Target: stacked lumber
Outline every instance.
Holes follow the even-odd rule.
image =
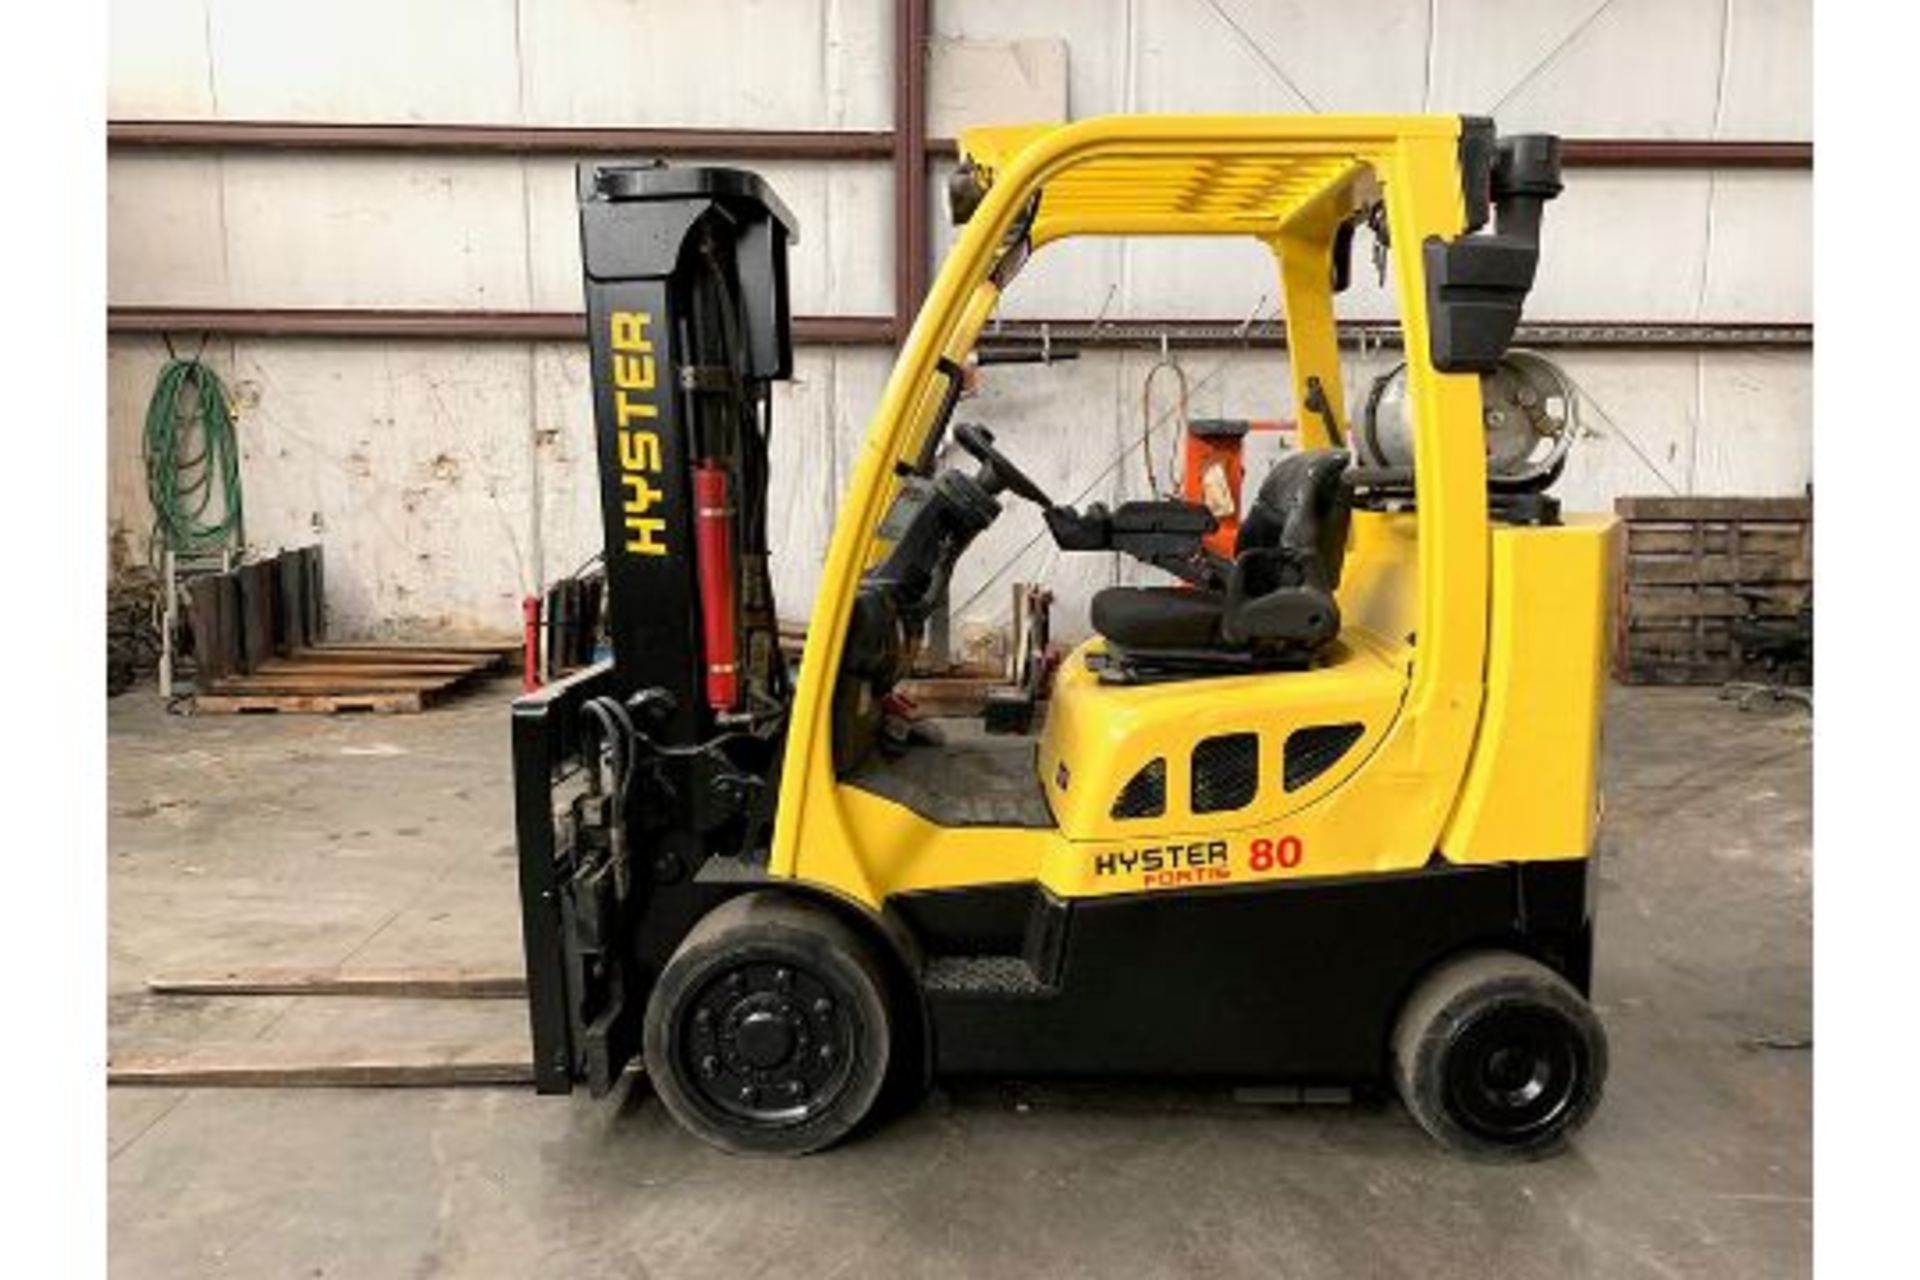
[[[1762,676],[1743,662],[1730,634],[1730,623],[1743,616],[1793,618],[1812,600],[1812,502],[1810,498],[1694,497],[1622,497],[1615,504],[1624,526],[1619,544],[1613,652],[1615,677],[1630,684],[1715,684]]]
[[[213,714],[280,712],[419,712],[505,662],[512,645],[338,643],[326,641],[322,549],[311,545],[193,580],[189,589],[189,619],[196,665],[194,711]]]

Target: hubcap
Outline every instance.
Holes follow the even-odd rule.
[[[1544,1093],[1550,1073],[1549,1064],[1542,1058],[1516,1046],[1504,1046],[1487,1055],[1482,1072],[1482,1087],[1508,1107],[1522,1107],[1534,1101]]]
[[[832,1104],[846,1088],[854,1066],[857,1020],[834,990],[816,974],[784,962],[745,960],[711,974],[685,1007],[676,1056],[681,1075],[710,1109],[755,1125],[784,1126],[804,1121]]]
[[[795,1029],[788,1021],[785,1009],[768,1010],[762,1009],[747,1014],[741,1021],[736,1033],[740,1055],[751,1067],[764,1070],[778,1066],[788,1058],[795,1041]]]
[[[1550,1010],[1532,1006],[1506,1006],[1485,1011],[1457,1034],[1448,1053],[1444,1076],[1449,1110],[1464,1127],[1484,1137],[1506,1142],[1523,1141],[1549,1131],[1564,1118],[1579,1096],[1588,1071],[1586,1048],[1573,1027]]]

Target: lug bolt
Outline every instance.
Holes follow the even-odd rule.
[[[702,1058],[700,1065],[702,1073],[709,1077],[717,1076],[720,1069],[720,1060],[715,1056],[710,1054]]]
[[[813,1013],[822,1017],[830,1015],[833,1011],[833,1003],[828,997],[820,997],[813,1002],[812,1009]]]
[[[750,1084],[742,1087],[739,1092],[739,1098],[744,1104],[753,1105],[757,1102],[758,1091],[756,1087]]]
[[[784,968],[779,968],[774,975],[774,980],[777,987],[784,989],[791,987],[793,977],[791,970]]]

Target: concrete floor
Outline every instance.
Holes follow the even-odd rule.
[[[1734,711],[1703,690],[1620,690],[1611,705],[1596,997],[1614,1046],[1608,1099],[1570,1154],[1515,1168],[1469,1164],[1438,1150],[1395,1106],[1298,1109],[1238,1105],[1217,1092],[1000,1086],[940,1090],[916,1112],[852,1146],[794,1163],[728,1159],[682,1135],[640,1084],[617,1102],[542,1098],[518,1089],[317,1091],[116,1089],[109,1092],[110,1251],[118,1277],[932,1276],[1753,1277],[1806,1274],[1811,1268],[1811,724],[1798,708]],[[522,1035],[518,1003],[152,999],[141,988],[152,971],[227,964],[518,964],[504,684],[427,715],[386,718],[178,718],[142,693],[115,699],[110,709],[110,1040],[115,1049],[254,1037],[287,1042]]]

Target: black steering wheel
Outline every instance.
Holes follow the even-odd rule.
[[[953,439],[968,453],[981,463],[985,469],[979,479],[990,492],[1004,489],[1046,508],[1053,507],[1050,497],[1033,480],[995,448],[993,434],[983,426],[969,423],[956,426]]]

